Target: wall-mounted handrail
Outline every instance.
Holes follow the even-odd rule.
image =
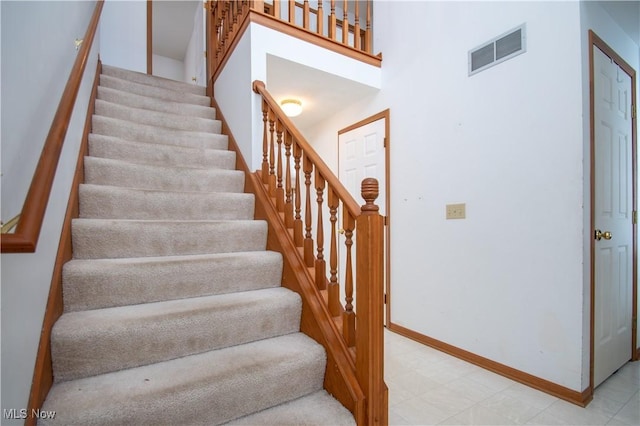
[[[1,247],[1,253],[30,253],[35,252],[55,175],[65,138],[89,56],[104,3],[104,0],[98,0],[81,46],[71,71],[46,139],[27,194],[16,229],[15,234],[2,234]]]
[[[384,220],[375,201],[378,196],[378,182],[374,179],[365,179],[362,183],[361,194],[366,203],[361,207],[286,115],[267,90],[263,82],[256,80],[252,89],[262,97],[262,165],[255,175],[270,198],[272,209],[277,212],[281,229],[286,229],[291,237],[289,243],[300,262],[306,266],[317,291],[322,294],[327,311],[340,331],[345,348],[349,348],[354,361],[356,378],[366,398],[366,419],[359,419],[358,424],[387,424],[387,388],[384,382],[383,306],[384,282]],[[344,300],[341,302],[341,286],[344,287]],[[337,224],[341,215],[342,225]]]

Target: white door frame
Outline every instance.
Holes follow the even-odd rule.
[[[591,277],[590,314],[590,380],[588,392],[592,395],[594,387],[594,356],[595,306],[595,241],[593,237],[596,226],[595,221],[595,140],[594,56],[593,51],[595,46],[608,56],[630,76],[633,88],[632,93],[632,108],[637,108],[636,95],[636,74],[634,69],[629,65],[612,49],[592,31],[589,31],[590,114],[591,155],[590,170],[591,200],[591,209],[590,214],[591,225],[589,234],[590,246],[590,273]],[[638,293],[637,276],[638,257],[637,250],[637,236],[638,230],[637,219],[633,223],[632,286],[632,352],[629,359],[638,360],[640,356],[640,352],[637,348],[637,297]],[[632,123],[632,184],[633,202],[632,209],[637,216],[638,207],[637,192],[637,171],[638,167],[637,158],[637,116],[633,114]]]
[[[385,320],[385,325],[390,324],[390,303],[391,299],[390,292],[390,237],[391,219],[390,196],[390,110],[387,109],[374,115],[364,119],[345,128],[338,131],[338,150],[340,150],[339,141],[339,136],[342,134],[382,119],[384,119],[385,127],[385,141],[384,145],[385,149],[385,163],[384,167],[385,185],[385,210],[386,214],[385,219],[385,306],[386,311]]]

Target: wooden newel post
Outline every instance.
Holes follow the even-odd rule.
[[[388,392],[384,379],[384,343],[383,324],[384,262],[383,218],[379,213],[379,207],[374,203],[379,194],[378,180],[366,177],[361,183],[361,194],[366,203],[361,208],[361,213],[356,222],[356,353],[356,367],[358,379],[366,396],[367,425],[388,425]]]

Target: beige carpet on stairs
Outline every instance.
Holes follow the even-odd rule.
[[[40,420],[40,424],[67,425],[343,425],[355,424],[352,414],[322,388],[327,357],[322,346],[300,332],[301,300],[297,294],[281,287],[282,255],[266,250],[267,223],[254,219],[254,196],[243,193],[244,174],[234,169],[236,154],[228,150],[228,136],[220,134],[221,127],[204,88],[103,65],[85,168],[85,182],[79,188],[79,217],[72,222],[73,259],[63,266],[64,313],[54,326],[51,339],[54,383],[42,409],[56,412],[54,419]]]

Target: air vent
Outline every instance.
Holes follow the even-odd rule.
[[[526,51],[525,24],[509,31],[478,47],[469,51],[469,75],[472,75],[518,55]]]

